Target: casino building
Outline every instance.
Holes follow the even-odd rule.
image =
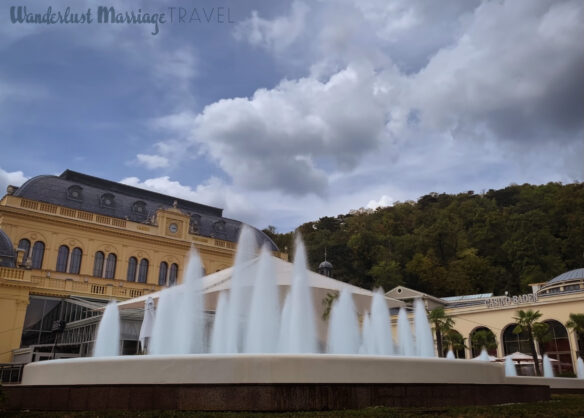
[[[488,350],[489,354],[499,358],[517,352],[531,354],[527,333],[514,334],[515,323],[514,318],[519,310],[528,310],[539,311],[542,315],[539,321],[549,325],[549,331],[542,344],[535,344],[540,357],[545,352],[552,360],[552,364],[556,374],[569,374],[575,371],[578,356],[584,357],[584,336],[566,328],[565,324],[570,318],[570,314],[584,314],[584,267],[566,272],[544,283],[532,284],[532,293],[521,295],[512,295],[494,296],[492,293],[439,298],[400,286],[388,291],[386,296],[407,302],[417,298],[423,298],[428,310],[441,306],[454,321],[454,330],[459,333],[465,343],[455,351],[456,357],[470,359],[480,355],[481,347],[477,333],[490,335],[494,343]],[[529,374],[533,366],[527,359],[525,373]]]
[[[159,290],[180,280],[188,251],[193,244],[201,256],[206,274],[216,272],[232,266],[241,222],[223,217],[222,209],[196,203],[67,170],[59,176],[42,175],[29,180],[20,187],[9,186],[6,194],[0,201],[0,364],[16,360],[32,361],[63,356],[84,355],[84,347],[73,342],[68,346],[58,341],[59,333],[71,322],[87,319],[96,314],[94,310],[111,300],[126,300]],[[275,256],[287,259],[266,234],[254,228],[259,246],[267,244]],[[127,329],[124,351],[135,352],[137,337],[133,329]],[[80,336],[78,341],[88,341],[89,335]]]

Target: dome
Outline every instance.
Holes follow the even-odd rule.
[[[578,268],[580,269],[575,269],[561,274],[552,279],[545,284],[544,287],[555,285],[566,282],[578,280],[584,280],[584,268]]]
[[[0,267],[15,267],[16,253],[13,246],[11,241],[8,236],[4,232],[4,231],[0,229]]]
[[[325,260],[319,264],[319,269],[332,269],[333,267],[333,266],[330,262]]]

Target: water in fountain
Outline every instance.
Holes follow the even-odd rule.
[[[549,358],[547,354],[543,354],[543,361],[542,359],[543,365],[544,377],[548,378],[552,378],[555,377],[554,374],[553,369],[550,358]]]
[[[378,355],[389,355],[393,354],[393,347],[391,325],[389,313],[386,301],[382,290],[378,289],[374,294],[372,299],[370,323],[372,346],[366,346],[367,354]]]
[[[505,375],[508,377],[513,377],[517,376],[517,373],[515,365],[513,361],[510,356],[509,356],[505,358]]]
[[[398,315],[398,331],[399,349],[399,354],[407,356],[415,356],[415,349],[412,332],[411,326],[407,316],[406,310],[400,307]]]
[[[584,361],[580,356],[577,361],[577,375],[578,379],[584,379]]]
[[[271,254],[268,248],[264,247],[261,252],[256,281],[253,290],[249,320],[245,344],[245,352],[250,353],[273,353],[277,352],[278,346],[278,330],[280,322],[277,282],[271,258]]]
[[[245,319],[248,313],[247,310],[248,304],[245,303],[245,296],[246,286],[249,286],[249,278],[253,276],[249,264],[256,255],[257,245],[254,232],[248,226],[243,226],[240,235],[231,280],[230,297],[227,314],[226,352],[231,353],[243,352],[243,340],[246,332],[245,325]]]
[[[360,343],[359,327],[356,314],[355,306],[353,302],[352,294],[348,288],[344,288],[341,292],[339,297],[332,307],[329,321],[328,342],[328,352],[332,354],[357,354],[359,349]]]
[[[93,355],[95,357],[116,356],[120,354],[120,318],[117,303],[111,302],[106,307],[98,328]]]
[[[215,354],[222,353],[226,353],[227,351],[225,336],[227,332],[227,320],[228,298],[228,294],[222,291],[219,295],[215,313],[215,316],[212,330],[210,348],[210,352]]]
[[[202,290],[201,286],[202,266],[197,252],[193,247],[190,252],[182,285],[163,290],[160,295],[153,328],[150,350],[150,354],[179,354],[200,353],[204,352],[203,339],[204,327]]]
[[[288,330],[287,335],[284,335],[280,345],[284,351],[291,353],[317,353],[317,345],[316,332],[314,320],[315,318],[311,292],[309,288],[305,248],[300,236],[296,236],[295,251],[293,270],[293,279],[290,292],[289,309],[289,313],[283,316],[282,328]]]
[[[456,358],[452,350],[453,349],[449,349],[446,356],[447,359],[454,359]]]
[[[219,294],[210,336],[205,334],[203,319],[203,294],[201,272],[201,263],[196,251],[192,250],[182,284],[162,291],[159,298],[149,352],[153,354],[222,353],[246,352],[251,353],[315,353],[319,351],[317,345],[315,312],[308,280],[305,249],[301,239],[297,238],[293,269],[293,279],[281,313],[278,306],[279,297],[272,256],[267,248],[262,249],[259,259],[254,258],[257,243],[251,230],[243,228],[238,247],[231,283],[231,289]],[[365,314],[361,337],[352,294],[346,287],[331,311],[328,352],[374,355],[390,355],[394,353],[391,323],[387,303],[382,291],[377,291],[372,297],[371,314]],[[398,334],[397,355],[434,357],[434,345],[423,302],[419,299],[416,303],[414,319],[415,343],[405,309],[401,309],[398,318]],[[250,304],[244,303],[246,297],[250,299]]]
[[[434,357],[434,343],[430,326],[428,322],[424,302],[420,299],[415,299],[414,316],[414,323],[416,340],[415,341],[417,356],[424,357]]]
[[[366,312],[365,312],[363,317],[361,345],[359,349],[359,354],[365,354],[363,355],[369,354],[369,348],[374,346],[374,336],[372,331],[370,319],[370,315]]]
[[[482,361],[489,362],[490,360],[488,353],[485,347],[482,347],[480,355],[478,356],[478,360]]]

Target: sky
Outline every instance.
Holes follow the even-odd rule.
[[[59,174],[68,169],[222,208],[225,216],[262,228],[272,225],[280,232],[291,231],[302,223],[363,208],[370,209],[416,199],[428,193],[480,192],[515,184],[584,181],[584,5],[581,0],[516,0],[512,1],[432,0],[206,0],[188,1],[56,0],[5,2],[0,7],[0,195],[9,183],[17,186],[36,175]],[[23,5],[29,15],[55,13],[84,16],[86,23],[47,23],[19,22],[16,7]],[[100,5],[140,17],[140,22],[116,23],[97,21]]]

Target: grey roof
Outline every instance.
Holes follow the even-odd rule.
[[[16,254],[15,250],[11,241],[4,231],[0,228],[0,267],[15,267]]]
[[[484,299],[493,297],[493,293],[484,293],[480,294],[464,295],[458,296],[442,297],[441,299],[448,302],[475,300]]]
[[[575,269],[561,274],[552,279],[545,284],[544,287],[547,287],[551,285],[555,285],[560,283],[565,282],[576,280],[580,280],[584,279],[584,268],[578,268],[580,269]]]
[[[26,182],[14,192],[14,196],[45,202],[66,207],[130,221],[148,223],[158,208],[170,208],[174,206],[191,217],[190,227],[195,229],[197,234],[207,237],[211,237],[233,242],[237,241],[242,222],[223,217],[221,209],[107,180],[72,171],[67,169],[59,176],[42,175],[32,178]],[[252,227],[255,232],[258,245],[268,244],[272,251],[277,251],[278,247],[267,235]]]
[[[325,260],[319,264],[319,269],[326,268],[332,269],[333,267],[333,266],[330,262]]]

